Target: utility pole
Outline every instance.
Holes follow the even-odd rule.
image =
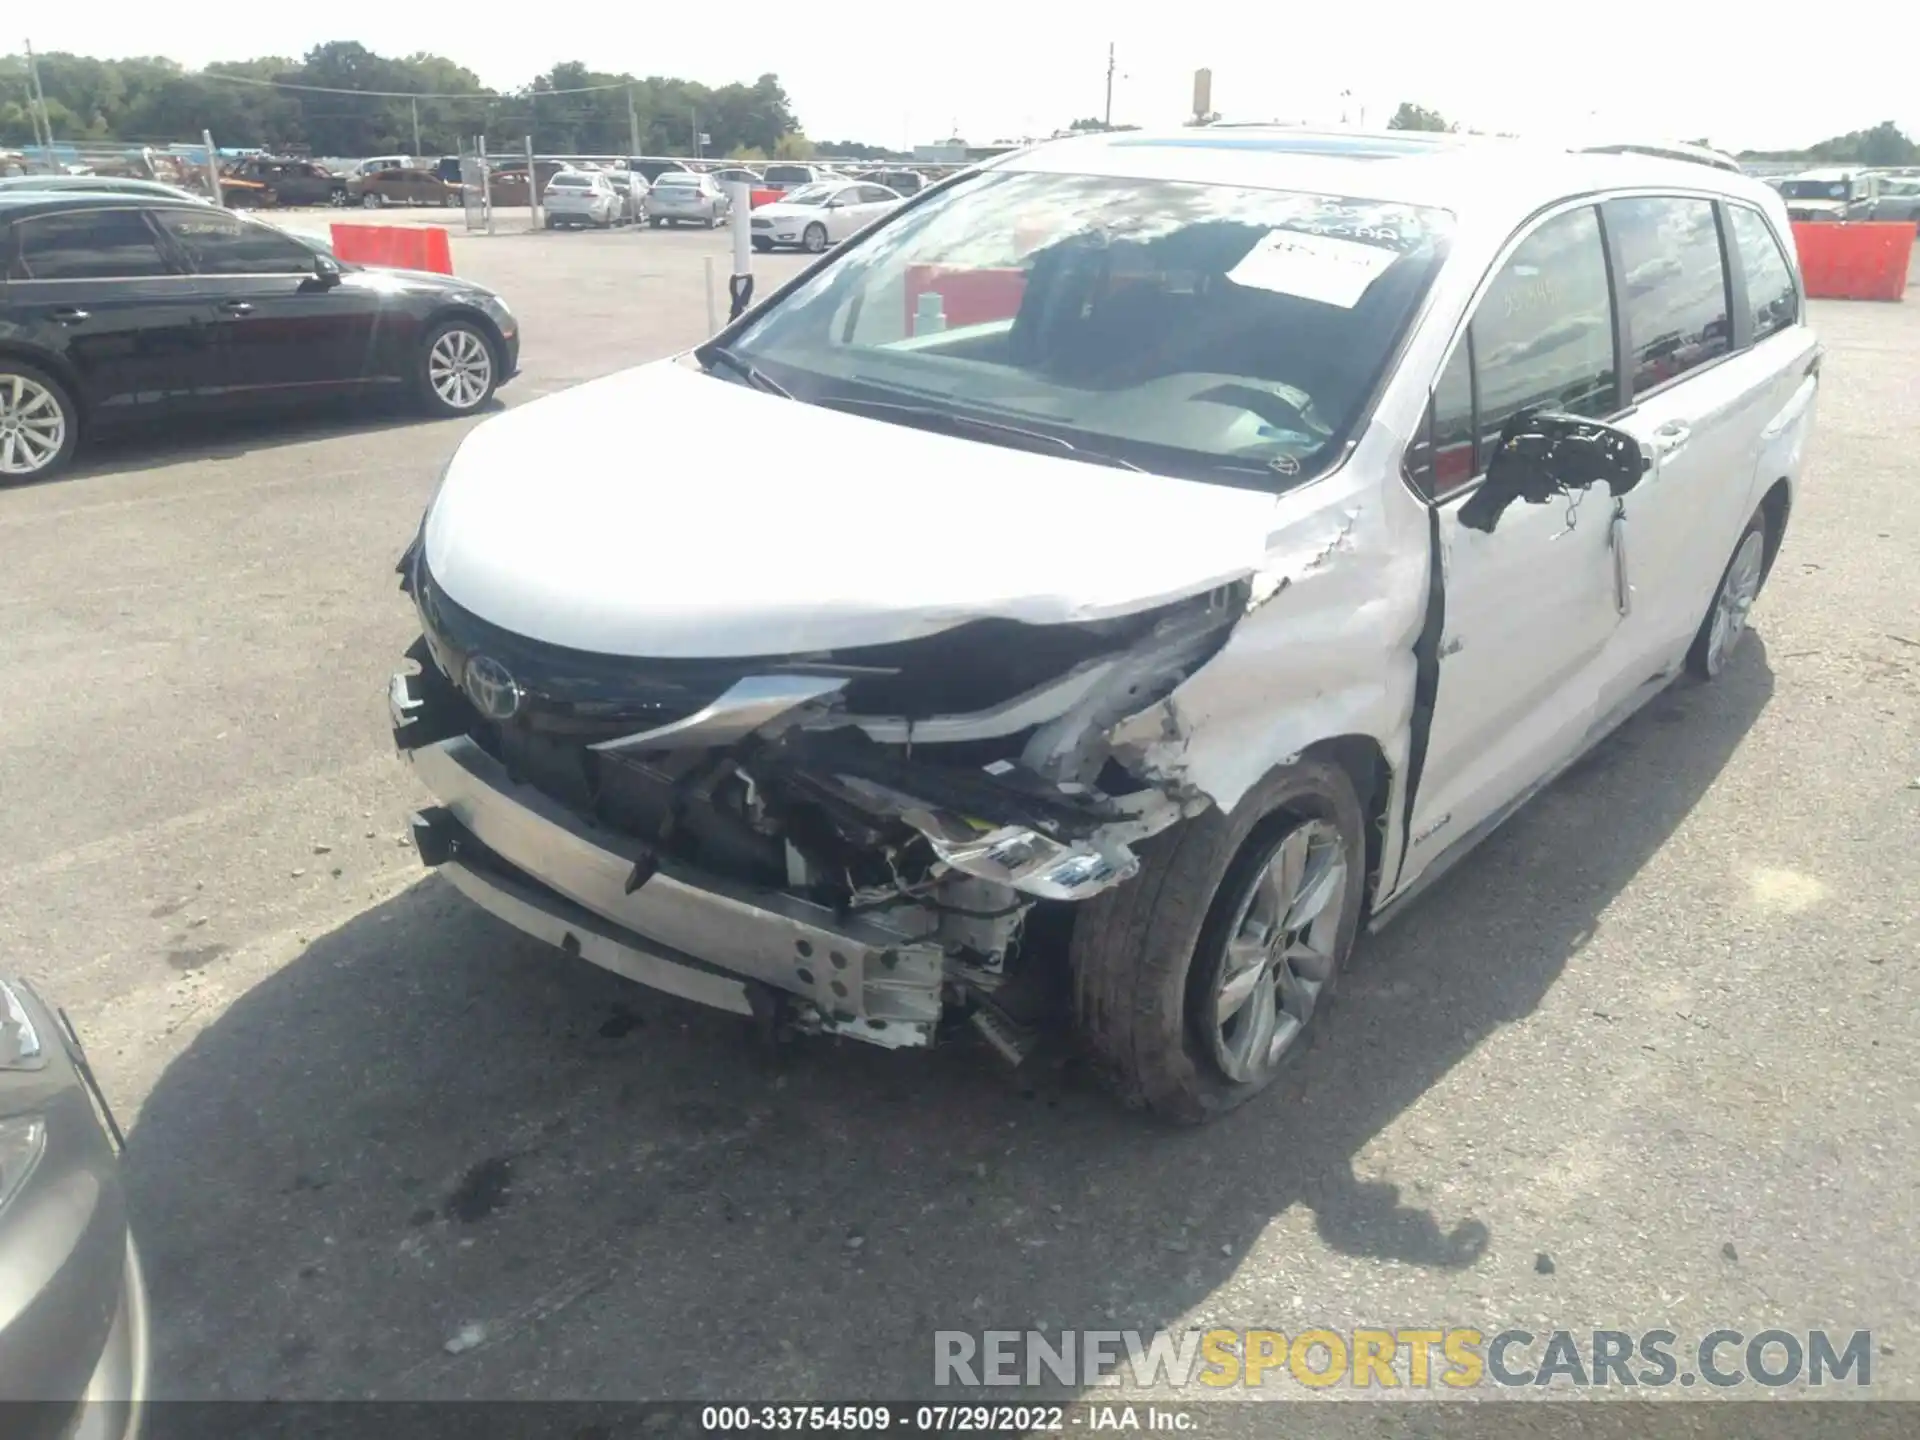
[[[691,141],[694,158],[701,159],[700,134],[697,108],[690,111],[691,121]]]
[[[50,117],[38,74],[36,58],[30,40],[25,46],[30,86],[29,108],[34,127],[36,143],[44,144],[47,152],[45,157],[48,163],[52,163],[51,151],[53,139]]]
[[[1116,65],[1114,44],[1110,41],[1108,63],[1106,70],[1106,85],[1104,127],[1110,130],[1112,126],[1113,85]]]
[[[634,87],[630,85],[627,88],[627,105],[629,117],[629,125],[630,155],[637,157],[642,154],[638,116],[634,96]]]
[[[417,98],[410,101],[412,116],[413,146],[413,155],[418,159],[421,154],[421,140]]]

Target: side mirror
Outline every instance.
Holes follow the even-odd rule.
[[[316,253],[313,258],[313,267],[315,278],[320,288],[332,288],[341,283],[343,273],[340,264],[330,255]]]
[[[1622,496],[1639,483],[1651,462],[1635,437],[1614,427],[1572,415],[1539,411],[1517,414],[1503,428],[1480,489],[1461,507],[1460,520],[1466,526],[1489,534],[1511,503],[1544,504],[1563,494],[1605,482],[1612,497]]]

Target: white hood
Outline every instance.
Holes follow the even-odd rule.
[[[916,639],[982,617],[1054,624],[1128,614],[1244,576],[1261,563],[1274,498],[1257,492],[1154,476],[942,435],[782,399],[670,360],[628,370],[525,405],[484,422],[460,445],[426,521],[425,558],[436,581],[459,606],[526,638],[594,652],[664,658],[761,656]]]

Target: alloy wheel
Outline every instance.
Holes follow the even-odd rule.
[[[469,329],[456,327],[441,334],[431,347],[428,357],[428,379],[436,394],[451,409],[466,410],[478,405],[488,392],[492,369],[491,351],[483,339]]]
[[[67,418],[55,393],[34,380],[19,374],[0,375],[0,474],[18,477],[32,476],[49,467],[60,455],[67,439]]]
[[[1757,528],[1748,533],[1735,553],[1716,599],[1710,626],[1706,656],[1706,667],[1709,674],[1719,674],[1747,628],[1749,614],[1759,592],[1764,564],[1764,542],[1762,533]]]
[[[1274,843],[1248,883],[1228,928],[1206,1025],[1215,1062],[1231,1081],[1256,1082],[1280,1063],[1307,1026],[1336,965],[1340,926],[1350,877],[1345,848],[1338,827],[1318,819],[1304,821]]]

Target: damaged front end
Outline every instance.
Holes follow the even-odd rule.
[[[1087,900],[1135,874],[1134,844],[1210,803],[1172,781],[1141,779],[1111,749],[1114,727],[1162,699],[1218,650],[1249,605],[1245,581],[1136,614],[1079,624],[1035,625],[987,617],[909,641],[836,651],[711,660],[650,660],[573,651],[510,634],[458,606],[435,581],[416,546],[401,567],[424,629],[389,694],[396,741],[440,804],[415,819],[421,857],[494,914],[572,953],[656,987],[786,1028],[847,1034],[888,1046],[931,1044],[943,1019],[965,1013],[1010,1059],[1023,1055],[1057,977],[1034,937],[1035,908]]]

